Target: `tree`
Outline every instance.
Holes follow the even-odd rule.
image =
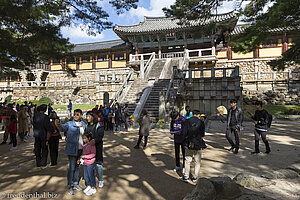
[[[81,23],[87,25],[87,34],[94,35],[100,33],[104,30],[112,27],[112,22],[108,21],[109,14],[103,8],[98,6],[96,0],[1,0],[0,5],[0,64],[1,74],[8,73],[23,69],[32,64],[47,62],[50,58],[59,59],[63,58],[70,51],[73,46],[69,43],[68,39],[63,37],[61,33],[61,28],[73,24],[78,25]],[[116,8],[118,14],[128,11],[131,8],[137,8],[136,3],[139,0],[111,0],[110,4]]]
[[[235,0],[235,9],[240,17],[241,21],[245,23],[243,32],[236,35],[231,36],[230,39],[231,46],[233,51],[245,53],[250,52],[257,48],[271,35],[274,30],[279,29],[286,31],[292,32],[294,36],[293,46],[283,54],[282,58],[269,62],[273,69],[279,70],[283,70],[284,68],[292,63],[296,63],[300,64],[300,34],[299,30],[300,24],[300,0],[253,0],[249,1],[243,0]],[[176,0],[175,4],[171,6],[171,9],[163,8],[166,15],[178,18],[183,22],[203,18],[207,18],[215,14],[224,1],[231,1],[229,0]],[[218,25],[210,26],[202,30],[210,29]],[[224,40],[227,36],[221,35],[220,37]],[[243,3],[247,3],[245,7],[241,7]],[[226,34],[226,31],[222,33]]]

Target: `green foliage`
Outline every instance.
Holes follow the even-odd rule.
[[[243,32],[230,38],[231,47],[233,51],[245,53],[250,52],[260,47],[260,46],[267,37],[272,37],[275,29],[281,29],[289,31],[289,34],[294,36],[292,37],[297,39],[293,41],[294,45],[284,53],[282,58],[269,63],[273,68],[275,70],[281,70],[293,63],[300,63],[300,40],[299,42],[300,34],[299,28],[300,26],[300,0],[253,0],[249,1],[239,0],[234,1],[236,11],[244,23],[247,24]],[[166,15],[178,18],[183,22],[190,20],[195,20],[201,18],[207,19],[217,12],[218,7],[225,1],[231,1],[229,0],[176,0],[175,4],[171,6],[171,9],[163,8]],[[219,36],[219,41],[222,41],[226,42],[226,35],[228,39],[228,33],[230,31],[228,28],[228,32],[224,31]],[[243,2],[248,4],[243,9],[241,6]],[[211,27],[203,27],[203,29],[211,30]]]
[[[105,10],[97,4],[97,0],[54,0],[50,1],[46,0],[1,0],[0,7],[0,75],[13,71],[12,69],[22,70],[31,64],[42,63],[48,62],[52,58],[57,60],[63,58],[72,49],[72,45],[62,36],[61,31],[62,27],[74,25],[77,26],[84,24],[85,26],[81,28],[86,30],[89,35],[95,35],[106,29],[111,28],[113,23],[108,20],[109,16]],[[136,8],[136,3],[139,0],[119,0],[108,2],[120,13],[130,9],[131,7]]]
[[[47,97],[43,97],[39,99],[41,100],[38,101],[38,105],[46,104],[47,105],[51,103],[52,105],[53,101],[49,98]]]
[[[5,99],[6,102],[9,103],[10,103],[12,99],[12,95],[8,95]]]

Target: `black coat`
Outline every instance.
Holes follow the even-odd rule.
[[[239,128],[237,129],[241,130],[243,121],[243,113],[241,108],[239,107],[237,107],[236,110],[235,115],[237,123],[237,127],[235,128]],[[228,112],[227,121],[227,128],[231,127],[230,126],[231,116],[231,114],[233,110],[231,107]]]
[[[116,125],[118,125],[122,124],[122,113],[120,108],[119,108],[115,110],[115,121]]]
[[[54,132],[54,131],[50,124],[50,120],[48,116],[49,115],[43,114],[45,113],[36,112],[33,119],[33,127],[34,137],[41,138],[42,140],[46,140],[47,138],[47,132]]]
[[[186,147],[190,149],[188,145],[192,144],[197,148],[193,150],[198,150],[206,148],[206,145],[203,139],[203,138],[205,135],[205,125],[203,121],[198,118],[194,116],[187,120],[186,123],[183,125],[185,126],[183,130],[184,144]]]
[[[99,123],[91,125],[88,125],[84,132],[90,132],[92,134],[92,138],[95,140],[96,154],[95,159],[96,157],[95,163],[98,164],[102,164],[103,162],[103,145],[104,129],[103,125]]]

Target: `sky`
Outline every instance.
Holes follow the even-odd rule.
[[[155,17],[164,16],[162,8],[166,7],[170,7],[170,5],[174,4],[176,0],[140,0],[138,4],[138,9],[132,9],[120,15],[117,15],[115,9],[111,7],[108,0],[98,0],[98,5],[102,7],[110,15],[109,20],[118,25],[132,25],[137,24],[143,20],[144,16]],[[112,29],[106,30],[99,34],[95,36],[89,36],[79,27],[71,26],[73,27],[63,27],[62,32],[63,36],[69,38],[69,41],[74,44],[88,43],[106,41],[119,39],[119,37],[114,33]],[[223,6],[219,8],[218,13],[224,13],[233,10],[234,5],[234,1],[230,1],[223,4]]]

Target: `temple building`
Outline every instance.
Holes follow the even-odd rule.
[[[48,65],[35,65],[31,71],[21,71],[18,76],[11,76],[1,77],[0,81],[1,99],[5,98],[9,94],[13,94],[15,99],[37,99],[42,96],[50,96],[58,104],[64,104],[72,95],[74,88],[82,88],[78,102],[89,103],[93,104],[106,102],[110,99],[126,102],[126,94],[131,91],[132,80],[148,81],[152,79],[155,83],[160,79],[171,80],[172,67],[176,66],[180,69],[193,69],[190,74],[194,78],[213,76],[211,71],[198,71],[202,69],[239,67],[239,74],[243,81],[263,78],[262,73],[272,73],[273,78],[276,78],[268,62],[281,56],[293,43],[295,36],[295,30],[287,28],[275,29],[269,31],[268,39],[263,42],[258,49],[246,54],[232,52],[230,45],[230,37],[243,31],[245,27],[238,24],[238,15],[234,12],[214,15],[209,18],[190,21],[188,24],[180,24],[178,19],[163,17],[144,17],[143,21],[138,24],[126,26],[116,25],[113,30],[121,38],[116,40],[75,45],[70,54],[61,60],[51,59]],[[201,33],[202,28],[211,24],[219,24],[209,33]],[[77,77],[71,77],[65,72],[69,69],[75,70]],[[285,69],[292,71],[297,67],[293,65]],[[220,42],[221,37],[226,37],[225,41]],[[140,85],[147,84],[141,82]],[[39,88],[37,92],[34,88]],[[27,89],[32,92],[26,92]]]

